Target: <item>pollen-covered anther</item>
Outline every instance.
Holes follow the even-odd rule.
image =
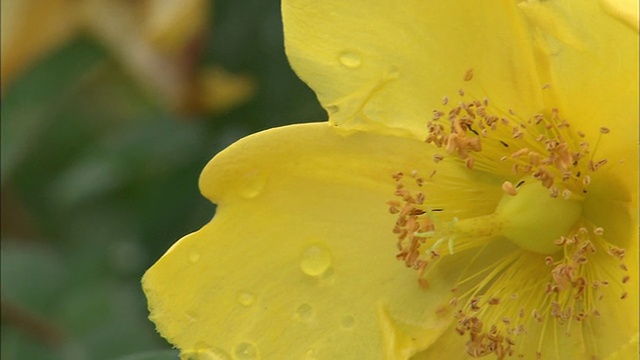
[[[530,152],[531,151],[527,148],[521,148],[520,150],[516,151],[511,154],[511,157],[515,159],[516,158],[518,158],[526,154],[528,155]]]
[[[523,137],[524,135],[524,133],[517,127],[513,127],[512,133],[512,137],[515,139],[519,139]]]
[[[397,235],[398,258],[418,272],[418,283],[424,288],[433,269],[445,263],[444,258],[471,250],[478,251],[494,241],[511,241],[519,250],[495,260],[483,269],[465,270],[453,287],[457,292],[448,304],[457,320],[456,331],[467,338],[466,353],[477,357],[492,354],[500,359],[516,352],[530,342],[529,338],[516,342],[519,336],[537,334],[543,338],[549,322],[565,326],[567,337],[577,330],[571,323],[589,321],[590,316],[601,316],[596,307],[601,299],[625,298],[629,296],[623,286],[631,281],[623,260],[625,251],[608,243],[603,236],[604,229],[588,223],[583,219],[585,199],[593,174],[607,164],[607,159],[593,159],[599,140],[592,151],[585,134],[574,130],[556,108],[523,118],[510,108],[506,114],[490,106],[489,100],[462,99],[456,105],[445,96],[441,102],[447,109],[435,110],[433,119],[428,121],[425,142],[442,149],[431,158],[436,163],[425,183],[416,173],[410,173],[416,184],[396,185],[397,201],[390,206],[398,217],[393,232]],[[451,181],[450,166],[460,166],[475,173],[470,176],[484,178],[485,173],[501,180],[493,186],[500,186],[503,193],[493,192],[499,199],[493,213],[467,212],[467,208],[452,208],[441,214],[443,204],[454,204],[439,191],[448,185],[444,181]],[[616,276],[612,270],[602,271],[612,257],[618,261],[620,274]],[[458,190],[462,184],[453,179],[452,188]],[[437,167],[442,167],[443,174],[434,179]],[[604,134],[610,132],[604,126],[599,133]]]
[[[388,201],[387,203],[389,206],[389,212],[392,214],[396,214],[400,212],[400,209],[399,209],[401,205],[398,201]]]
[[[502,185],[502,190],[507,194],[511,196],[515,196],[518,193],[516,188],[511,182],[507,181],[505,181]]]
[[[607,159],[603,159],[595,162],[593,160],[589,162],[589,166],[590,170],[594,171],[594,172],[599,170],[602,166],[606,165],[608,161]]]
[[[468,157],[465,162],[466,167],[469,169],[473,169],[474,163],[474,158],[472,157]]]
[[[469,339],[466,344],[466,350],[467,354],[473,357],[483,357],[493,353],[499,359],[503,359],[507,356],[512,356],[514,353],[514,348],[515,342],[508,337],[504,336],[502,332],[493,324],[488,331],[485,331],[483,322],[477,316],[467,316],[463,313],[459,313],[458,317],[458,324],[455,329],[458,334],[463,335],[468,334]]]
[[[550,117],[542,113],[535,114],[527,121],[522,121],[513,109],[509,109],[507,117],[497,116],[491,113],[488,99],[461,102],[448,111],[446,120],[440,116],[435,120],[428,123],[429,132],[426,141],[446,150],[447,154],[455,155],[465,161],[465,166],[470,167],[466,160],[472,152],[486,152],[491,155],[490,159],[506,162],[509,158],[513,162],[509,166],[511,173],[518,175],[532,173],[546,188],[550,188],[555,182],[561,180],[566,184],[559,190],[558,195],[566,188],[577,194],[582,194],[584,186],[588,185],[589,180],[583,181],[577,173],[587,168],[594,171],[606,164],[606,160],[592,161],[588,165],[582,161],[589,152],[587,142],[577,147],[577,141],[570,141],[581,136],[569,131],[570,124],[561,117],[557,108],[551,109]],[[474,157],[474,166],[481,160],[484,167],[495,168],[499,164],[487,164],[488,157]],[[516,146],[511,146],[507,143],[509,139]],[[508,149],[514,149],[507,154],[504,154]],[[486,143],[489,149],[483,150]],[[445,111],[436,110],[437,114]],[[482,142],[486,137],[489,141]]]
[[[398,251],[396,258],[403,261],[407,267],[418,270],[420,286],[426,287],[427,282],[422,276],[429,262],[423,257],[420,249],[426,241],[425,235],[436,231],[435,224],[422,206],[426,199],[425,193],[421,191],[412,191],[405,187],[402,181],[403,177],[396,174],[392,177],[396,180],[396,188],[395,195],[401,199],[388,201],[390,212],[396,214],[397,218],[396,223],[393,229],[393,233],[397,235],[397,245]],[[421,179],[417,171],[411,171],[408,176],[415,179]]]
[[[623,259],[625,255],[625,251],[624,249],[613,246],[610,246],[608,250],[608,253],[613,256],[619,259],[619,260],[623,260]]]
[[[471,68],[467,70],[463,78],[464,81],[470,81],[472,80],[474,75],[474,71],[473,68]]]

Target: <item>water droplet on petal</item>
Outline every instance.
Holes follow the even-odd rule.
[[[183,360],[232,360],[231,356],[225,351],[221,349],[213,347],[215,348],[192,350],[185,350],[180,353],[180,359]]]
[[[242,342],[237,344],[234,350],[235,357],[239,360],[251,360],[258,359],[259,355],[257,347],[253,344],[249,342]]]
[[[193,263],[197,263],[200,259],[200,255],[198,251],[193,250],[189,252],[188,258],[189,262]]]
[[[311,245],[303,251],[300,264],[302,271],[307,275],[316,277],[325,273],[330,267],[332,263],[331,253],[326,247],[319,245]]]
[[[305,303],[301,305],[296,309],[296,317],[301,320],[309,320],[313,315],[313,309],[310,304]]]
[[[350,315],[345,315],[347,316],[343,316],[341,320],[341,326],[346,329],[350,329],[354,327],[355,325],[355,321],[354,317]]]
[[[236,298],[237,302],[241,305],[245,307],[248,307],[254,304],[256,300],[256,296],[252,293],[248,291],[239,291]]]
[[[346,51],[342,53],[341,53],[339,57],[339,59],[340,63],[346,67],[351,68],[357,68],[362,65],[360,64],[362,63],[360,55],[355,52],[351,51]]]
[[[256,197],[262,193],[265,187],[267,180],[266,176],[258,170],[254,170],[247,173],[240,178],[240,183],[238,192],[243,198],[247,199],[251,199]]]

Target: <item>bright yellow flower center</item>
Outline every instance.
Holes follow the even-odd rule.
[[[582,213],[582,202],[574,200],[558,200],[550,197],[547,190],[537,184],[522,185],[517,196],[504,195],[499,204],[495,214],[502,226],[502,235],[523,249],[542,254],[553,254],[560,250],[554,241],[569,232],[574,228]]]
[[[526,333],[537,337],[542,345],[549,319],[566,328],[566,334],[571,335],[571,324],[599,314],[596,304],[604,297],[626,298],[624,285],[629,279],[623,262],[624,251],[602,239],[604,229],[583,219],[583,211],[591,180],[608,161],[595,158],[598,139],[593,150],[584,139],[584,134],[574,131],[555,109],[523,119],[511,110],[498,116],[486,100],[461,101],[447,112],[436,110],[428,126],[427,142],[443,149],[445,153],[433,155],[434,165],[428,166],[429,176],[424,179],[416,169],[407,177],[402,173],[395,174],[397,201],[390,201],[390,211],[398,216],[394,232],[398,237],[398,258],[417,271],[420,285],[428,289],[429,273],[445,258],[472,250],[476,255],[464,264],[461,276],[452,289],[455,295],[449,304],[458,323],[457,332],[468,337],[467,352],[474,357],[493,353],[500,358],[518,353],[517,337]],[[601,127],[600,134],[607,134],[609,130]],[[443,104],[448,105],[449,99],[444,97]],[[466,82],[473,75],[466,74]],[[464,99],[464,90],[458,93]]]

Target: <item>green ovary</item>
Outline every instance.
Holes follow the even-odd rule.
[[[582,201],[550,197],[548,189],[539,184],[535,183],[520,188],[516,196],[505,195],[497,206],[495,214],[502,226],[500,234],[523,249],[542,254],[554,254],[563,248],[556,245],[554,241],[561,237],[569,235],[582,215],[583,205]]]
[[[582,201],[571,200],[551,197],[548,190],[539,183],[533,183],[519,188],[517,195],[513,196],[505,194],[498,204],[493,214],[458,220],[451,223],[448,236],[453,239],[492,238],[503,237],[525,250],[541,254],[553,254],[561,250],[554,242],[562,236],[569,236],[581,217],[583,206]]]

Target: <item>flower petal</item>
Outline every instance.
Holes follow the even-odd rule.
[[[604,137],[599,143],[596,154],[600,157],[623,154],[630,156],[629,161],[633,161],[637,152],[632,149],[638,141],[638,63],[639,41],[637,28],[629,27],[627,19],[638,5],[619,1],[605,1],[605,7],[597,1],[538,1],[531,0],[518,4],[532,24],[541,79],[550,84],[549,92],[553,98],[553,102],[567,119],[591,139],[597,139],[600,127],[609,127],[613,136]]]
[[[638,341],[639,336],[637,332],[629,339],[628,343],[621,347],[618,351],[606,359],[609,360],[618,360],[631,359],[637,356],[639,342]]]
[[[542,108],[541,85],[538,81],[529,33],[516,5],[511,1],[488,1],[471,3],[464,1],[403,1],[400,7],[396,1],[341,1],[288,0],[283,2],[285,41],[288,58],[297,74],[310,85],[329,114],[331,123],[346,127],[373,130],[395,128],[423,135],[425,122],[439,105],[444,96],[457,97],[458,89],[463,88],[469,95],[481,100],[487,96],[505,110],[511,108],[522,113],[532,114]],[[472,82],[464,82],[463,78],[471,68],[475,74]]]
[[[405,138],[347,131],[324,124],[307,124],[274,129],[243,139],[216,156],[204,170],[200,184],[203,194],[218,205],[215,219],[200,230],[180,240],[145,274],[143,281],[152,319],[163,336],[185,352],[235,353],[239,357],[257,352],[264,358],[299,359],[305,356],[330,359],[404,359],[431,344],[453,319],[451,313],[437,314],[436,309],[448,303],[457,270],[441,266],[428,290],[418,287],[415,273],[395,259],[395,238],[391,231],[396,217],[387,212],[386,202],[392,198],[395,189],[391,174],[403,169],[414,169],[416,164],[432,164],[430,147],[423,142]],[[467,171],[459,166],[440,166],[439,173],[464,178]]]

